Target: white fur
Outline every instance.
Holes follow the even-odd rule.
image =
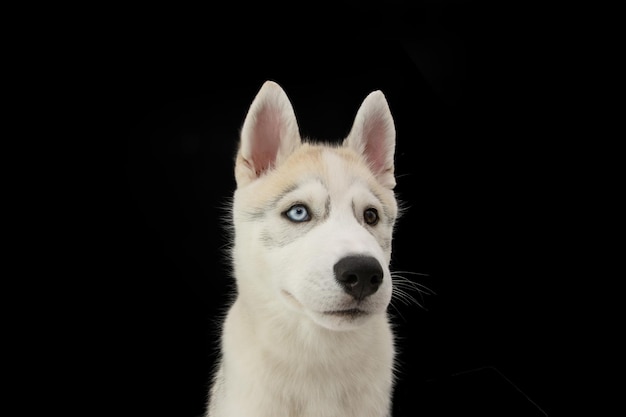
[[[391,114],[382,92],[373,92],[364,101],[357,113],[353,127],[342,146],[308,144],[301,141],[293,109],[285,93],[276,83],[266,82],[252,103],[243,126],[235,170],[237,185],[233,203],[234,244],[232,256],[238,296],[229,310],[223,326],[220,363],[215,375],[209,398],[207,417],[390,417],[394,353],[393,338],[386,312],[393,287],[389,270],[392,230],[398,209],[394,195],[393,158],[395,135]],[[348,254],[374,257],[383,268],[383,280],[376,292],[358,302],[343,290],[334,276],[333,265]],[[294,224],[284,214],[295,204],[307,204],[311,220]],[[375,226],[364,223],[363,211],[369,208],[375,208],[381,218]],[[328,313],[357,307],[365,313],[356,317]]]

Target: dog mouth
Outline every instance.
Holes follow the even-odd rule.
[[[370,314],[366,311],[358,308],[346,308],[348,309],[335,310],[321,311],[321,314],[325,316],[331,317],[356,318]],[[293,294],[283,289],[281,292],[289,302],[300,308],[304,307],[302,305]]]
[[[325,315],[340,317],[348,317],[352,318],[357,317],[368,314],[366,311],[356,308],[352,308],[350,309],[340,310],[326,311],[322,313]]]

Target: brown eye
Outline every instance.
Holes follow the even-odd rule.
[[[377,210],[373,208],[369,208],[364,211],[363,216],[365,223],[372,226],[376,225],[378,222],[379,218]]]

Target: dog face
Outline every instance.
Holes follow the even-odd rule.
[[[238,187],[235,194],[233,209],[235,236],[233,257],[239,295],[247,299],[254,299],[260,308],[273,309],[279,314],[286,309],[294,314],[304,314],[319,325],[334,330],[345,330],[357,327],[373,315],[384,313],[391,297],[392,285],[389,269],[393,225],[397,215],[397,204],[394,196],[393,157],[395,131],[389,109],[382,93],[376,92],[368,96],[357,113],[352,130],[341,146],[302,143],[293,111],[284,91],[275,83],[266,82],[253,102],[244,123],[235,171]]]

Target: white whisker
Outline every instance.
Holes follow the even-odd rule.
[[[413,305],[417,305],[426,310],[424,295],[436,295],[435,292],[423,284],[411,280],[403,275],[407,274],[423,276],[429,276],[429,274],[418,273],[407,271],[392,271],[391,275],[393,283],[392,296],[392,301],[397,300],[406,306]],[[391,304],[398,312],[402,316],[397,306],[392,303]],[[419,300],[412,294],[416,294],[419,296]]]
[[[399,316],[403,319],[402,320],[406,321],[406,320],[402,314],[400,309],[394,304],[393,299],[392,300],[390,303],[390,306],[394,308]]]
[[[407,274],[425,276],[430,276],[430,274],[422,273],[407,271],[393,271],[393,274]]]

